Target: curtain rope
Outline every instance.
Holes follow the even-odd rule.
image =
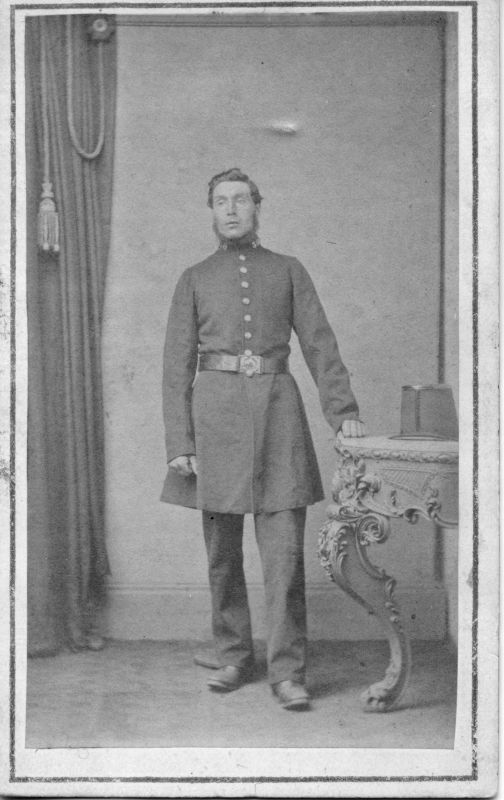
[[[67,74],[66,78],[67,100],[67,118],[69,131],[72,143],[75,149],[83,159],[94,160],[101,152],[104,144],[105,126],[105,100],[104,79],[103,56],[103,42],[97,41],[98,53],[99,89],[99,130],[98,141],[95,148],[90,152],[85,150],[83,146],[79,143],[74,124],[73,103],[73,58],[72,35],[72,15],[67,15],[66,21],[67,43]]]
[[[41,33],[41,84],[42,106],[43,145],[43,154],[44,158],[43,167],[43,182],[49,182],[49,133],[48,110],[47,85],[46,50],[45,31],[44,32],[45,22],[41,19],[40,23],[42,28]]]

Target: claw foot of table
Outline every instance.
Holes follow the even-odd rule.
[[[395,580],[383,570],[376,567],[368,560],[367,549],[371,541],[385,541],[388,534],[388,520],[369,513],[356,521],[342,521],[335,518],[328,520],[321,530],[319,544],[319,555],[321,562],[333,581],[372,615],[379,619],[386,631],[390,648],[390,662],[382,680],[373,684],[360,695],[364,710],[371,712],[389,711],[397,702],[408,680],[411,662],[409,642],[402,627],[399,608],[394,596]]]

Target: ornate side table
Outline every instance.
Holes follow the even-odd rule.
[[[390,662],[383,679],[366,689],[361,697],[365,711],[388,711],[397,702],[407,683],[411,662],[409,642],[402,625],[399,607],[394,598],[395,579],[371,563],[368,556],[370,545],[384,543],[390,534],[390,519],[403,519],[413,524],[422,516],[440,527],[456,527],[458,515],[458,443],[453,441],[426,439],[402,439],[381,437],[338,438],[336,449],[339,463],[332,484],[333,503],[328,507],[326,521],[319,534],[319,559],[332,580],[351,597],[379,619],[385,628],[390,646]]]

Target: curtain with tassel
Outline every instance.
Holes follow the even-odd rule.
[[[74,649],[101,647],[100,616],[105,598],[105,580],[109,570],[104,535],[104,444],[101,363],[101,326],[110,229],[116,82],[116,49],[113,17],[100,15],[37,16],[26,19],[27,287],[28,329],[28,643],[30,655],[55,653],[64,646]]]

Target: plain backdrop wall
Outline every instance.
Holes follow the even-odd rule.
[[[209,604],[204,547],[199,513],[158,502],[166,467],[161,412],[161,360],[166,321],[174,285],[183,270],[215,250],[205,185],[214,173],[236,164],[252,175],[264,196],[260,233],[264,246],[299,257],[312,275],[337,336],[369,434],[399,433],[401,385],[437,382],[439,330],[440,239],[443,94],[443,50],[439,24],[422,18],[420,23],[356,25],[296,26],[173,26],[138,23],[118,28],[118,99],[112,247],[107,286],[103,360],[106,416],[107,534],[112,570],[108,631],[117,637],[201,637],[209,635]],[[398,593],[414,635],[425,638],[445,635],[445,594],[433,578],[434,536],[428,523],[415,526],[397,525],[389,542],[373,554],[398,580]],[[309,510],[306,540],[308,601],[312,636],[375,638],[382,634],[365,614],[329,583],[318,562],[315,545],[327,502]],[[331,432],[320,411],[317,393],[295,343],[291,367],[303,393],[328,498],[335,464]],[[246,535],[246,564],[256,633],[262,635],[262,578],[250,523]],[[277,132],[287,122],[295,133]]]

